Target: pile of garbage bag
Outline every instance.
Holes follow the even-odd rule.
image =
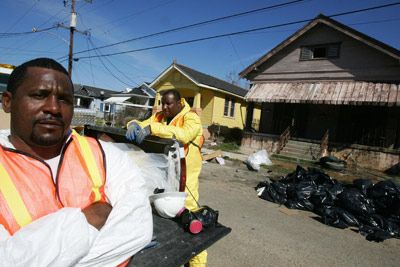
[[[298,165],[296,170],[277,181],[267,182],[269,181],[260,182],[256,187],[259,197],[268,201],[284,205],[291,209],[298,209],[311,211],[321,216],[322,223],[339,228],[358,227],[360,233],[365,236],[367,240],[379,242],[391,238],[400,238],[400,187],[390,180],[380,181],[375,184],[371,181],[367,179],[360,179],[354,180],[352,184],[347,184],[341,183],[327,175],[322,170],[315,168],[311,168],[305,169]]]

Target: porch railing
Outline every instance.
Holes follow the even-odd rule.
[[[328,150],[329,134],[329,128],[325,133],[321,140],[320,149],[320,157],[323,157],[328,155]]]
[[[290,132],[291,126],[288,126],[281,135],[280,135],[277,149],[276,153],[279,154],[285,146],[288,141],[290,138]]]

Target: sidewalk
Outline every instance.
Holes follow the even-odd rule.
[[[222,154],[222,157],[227,157],[231,159],[237,160],[244,161],[247,159],[249,155],[236,153],[223,151],[221,149]],[[202,154],[210,154],[218,150],[203,148],[201,150]]]

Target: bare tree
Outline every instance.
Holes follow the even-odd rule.
[[[249,83],[248,81],[241,78],[240,77],[237,73],[236,71],[232,70],[228,72],[225,79],[226,79],[226,81],[234,85],[239,86],[247,90],[248,88],[249,90]]]

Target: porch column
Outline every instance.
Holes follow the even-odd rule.
[[[254,109],[254,103],[252,102],[248,102],[247,110],[246,114],[246,118],[245,129],[248,130],[252,129],[252,125]]]
[[[191,110],[195,112],[196,112],[200,117],[202,112],[201,105],[201,95],[199,91],[197,91],[194,98],[193,105],[192,109]]]

